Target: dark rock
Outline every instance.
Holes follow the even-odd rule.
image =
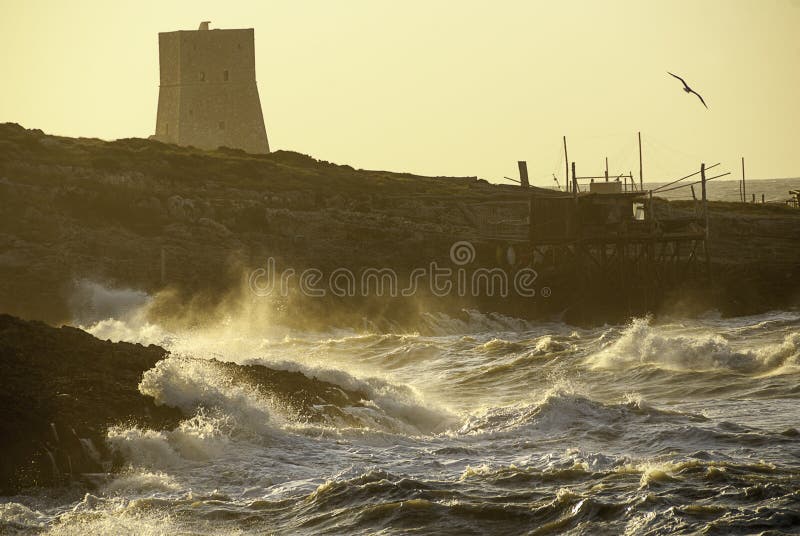
[[[124,460],[109,450],[105,437],[109,426],[120,424],[158,430],[173,429],[187,415],[174,408],[156,404],[153,399],[140,393],[138,387],[144,373],[169,356],[162,347],[102,341],[79,329],[68,327],[55,328],[36,321],[26,321],[0,313],[0,487],[0,494],[11,494],[23,488],[58,485],[73,481],[88,481],[80,477],[86,474],[106,473],[120,467]],[[350,417],[341,409],[360,405],[369,398],[366,393],[343,388],[296,371],[277,370],[257,364],[243,365],[204,359],[183,357],[170,359],[197,359],[216,373],[222,374],[231,385],[244,384],[268,396],[293,413],[295,418],[309,422],[325,422],[332,418],[347,421]],[[184,408],[191,414],[204,403],[198,399],[195,407]]]
[[[9,494],[23,487],[58,484],[84,473],[102,472],[111,468],[112,457],[105,443],[106,431],[109,425],[128,422],[155,429],[174,427],[183,415],[174,408],[156,406],[152,399],[139,393],[137,387],[143,373],[164,356],[165,351],[160,347],[102,341],[78,329],[68,327],[54,328],[39,322],[31,322],[0,314],[0,475],[0,493]]]

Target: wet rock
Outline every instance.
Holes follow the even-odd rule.
[[[160,347],[102,341],[78,329],[67,327],[57,328],[0,314],[0,453],[0,493],[9,494],[26,487],[65,483],[83,474],[111,470],[112,458],[105,444],[105,434],[109,425],[128,422],[156,429],[172,428],[183,415],[174,408],[156,406],[152,399],[139,393],[138,384],[143,373],[165,355]]]

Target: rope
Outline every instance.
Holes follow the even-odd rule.
[[[553,167],[553,171],[551,175],[558,177],[560,172],[562,168],[562,164],[564,163],[564,159],[563,148],[560,142],[557,148],[557,164]],[[563,186],[558,188],[563,189]]]
[[[663,189],[661,193],[667,192],[681,188],[682,188],[696,184],[702,183],[702,180],[690,183],[677,186],[664,190]],[[731,172],[727,172],[707,179],[706,178],[706,182],[722,177],[726,176],[731,174]],[[655,194],[655,189],[654,192]]]
[[[691,157],[694,159],[699,159],[700,157],[698,155],[681,150],[671,146],[659,138],[647,133],[647,140],[654,140],[659,145],[675,153],[679,153],[685,156]]]
[[[654,193],[662,189],[672,185],[683,180],[691,177],[701,173],[701,169],[691,174],[675,180],[671,182],[661,186],[653,190]],[[712,165],[705,168],[707,170],[711,169],[721,164],[717,163]]]
[[[647,169],[651,170],[648,173],[649,176],[653,176],[652,170],[655,168],[658,174],[662,176],[668,176],[672,174],[668,169],[676,167],[673,164],[665,161],[663,151],[658,147],[643,139],[643,151],[646,153]],[[653,179],[649,179],[648,182],[654,182]]]

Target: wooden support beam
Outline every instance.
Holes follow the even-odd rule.
[[[638,132],[638,137],[639,159],[639,169],[640,185],[640,189],[643,190],[643,172],[642,153],[641,136],[641,132]]]
[[[742,202],[746,202],[746,193],[745,170],[745,164],[744,157],[741,158],[742,172],[742,179],[741,183],[742,197]]]
[[[703,217],[705,221],[706,231],[706,236],[708,233],[708,223],[707,200],[706,178],[705,167],[705,163],[701,163],[701,183],[703,210]]]
[[[520,183],[523,188],[527,188],[530,186],[526,161],[518,161],[519,175],[520,179]]]
[[[578,188],[577,184],[576,167],[575,162],[571,162],[572,174],[572,190],[575,197],[577,197]]]
[[[705,171],[705,164],[701,163],[701,170],[702,192],[705,233],[703,242],[705,255],[707,276],[711,283],[711,270],[710,259],[708,251],[709,231],[709,218],[707,202],[706,180]]]
[[[567,145],[566,136],[563,136],[564,153],[565,161],[565,187],[567,192],[571,191],[570,190],[569,169],[569,162],[567,149]]]

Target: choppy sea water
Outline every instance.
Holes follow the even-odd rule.
[[[765,202],[782,203],[791,198],[789,191],[800,189],[800,178],[784,178],[780,179],[765,179],[749,180],[745,183],[747,202],[752,202],[754,194],[757,203],[762,202],[762,195]],[[708,181],[707,190],[708,199],[713,201],[739,202],[741,198],[740,189],[740,180],[724,178]],[[692,199],[690,187],[686,186],[680,188],[667,190],[653,194],[668,199]],[[646,188],[657,188],[661,186],[666,186],[666,183],[654,183],[646,186]],[[699,179],[693,178],[673,185],[689,184]],[[699,184],[695,184],[694,188],[698,199],[701,194]],[[709,177],[717,174],[709,172]]]
[[[519,534],[676,534],[788,534],[800,531],[800,312],[786,311],[732,319],[714,317],[656,322],[640,317],[629,324],[582,329],[559,323],[534,323],[468,311],[458,318],[430,314],[418,333],[299,332],[272,328],[260,331],[230,323],[215,330],[168,333],[158,326],[107,320],[88,328],[99,337],[162,343],[173,354],[144,375],[139,390],[163,403],[179,406],[194,416],[167,433],[121,426],[108,430],[108,442],[125,457],[129,466],[88,494],[71,489],[0,499],[0,532],[60,534]],[[335,409],[328,422],[313,424],[299,420],[263,394],[230,382],[210,358],[290,370],[368,394],[368,403]]]

